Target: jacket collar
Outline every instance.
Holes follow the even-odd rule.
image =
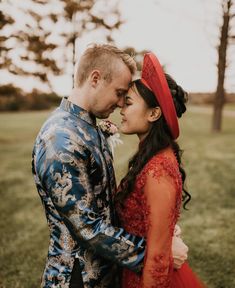
[[[96,120],[95,116],[91,114],[87,111],[82,108],[71,102],[66,98],[63,98],[60,105],[60,109],[61,109],[70,113],[76,117],[81,119],[91,125],[94,126],[96,125]]]

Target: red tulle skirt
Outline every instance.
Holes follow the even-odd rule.
[[[196,274],[192,271],[187,262],[185,263],[184,263],[180,269],[176,270],[173,271],[172,275],[171,284],[169,288],[206,288],[205,284],[203,284]],[[141,277],[133,272],[129,270],[125,269],[123,269],[122,280],[122,284],[121,288],[143,288],[142,284],[141,283]],[[157,286],[155,286],[159,288],[161,287]]]
[[[172,284],[171,288],[204,288],[206,287],[197,276],[191,269],[188,264],[189,263],[184,263],[180,269],[176,270],[173,271],[173,275]]]

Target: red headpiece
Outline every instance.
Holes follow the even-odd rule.
[[[141,80],[143,84],[149,88],[154,94],[159,104],[166,121],[171,132],[173,139],[176,139],[179,135],[179,128],[177,116],[172,96],[165,77],[164,72],[156,56],[152,53],[148,53],[144,55],[144,57]]]

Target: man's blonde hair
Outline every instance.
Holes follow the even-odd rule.
[[[133,57],[112,45],[106,44],[94,44],[88,48],[81,57],[80,61],[76,65],[74,76],[74,84],[75,88],[82,86],[88,77],[92,70],[97,69],[101,71],[103,75],[102,76],[106,81],[111,82],[114,69],[115,69],[116,60],[122,60],[129,69],[132,75],[134,75],[136,68],[136,63]]]

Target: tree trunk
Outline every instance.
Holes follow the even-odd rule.
[[[76,18],[76,13],[73,13],[71,20],[71,22],[73,25],[73,32],[71,41],[72,45],[72,65],[73,63],[72,72],[72,88],[74,88],[74,72],[76,61],[76,57],[75,59],[76,55],[76,21],[75,16]]]
[[[74,72],[76,61],[75,56],[76,58],[76,36],[77,35],[73,34],[73,41],[72,39],[73,43],[72,45],[73,53],[72,51],[73,55],[72,53],[73,60],[72,58],[73,64],[72,81],[73,89],[74,87]]]
[[[221,30],[220,43],[218,49],[218,81],[216,93],[215,92],[214,109],[212,127],[212,131],[217,132],[221,131],[222,125],[222,112],[225,101],[225,95],[224,84],[226,65],[226,58],[229,33],[230,8],[232,4],[232,0],[226,0],[223,7],[223,22]]]

